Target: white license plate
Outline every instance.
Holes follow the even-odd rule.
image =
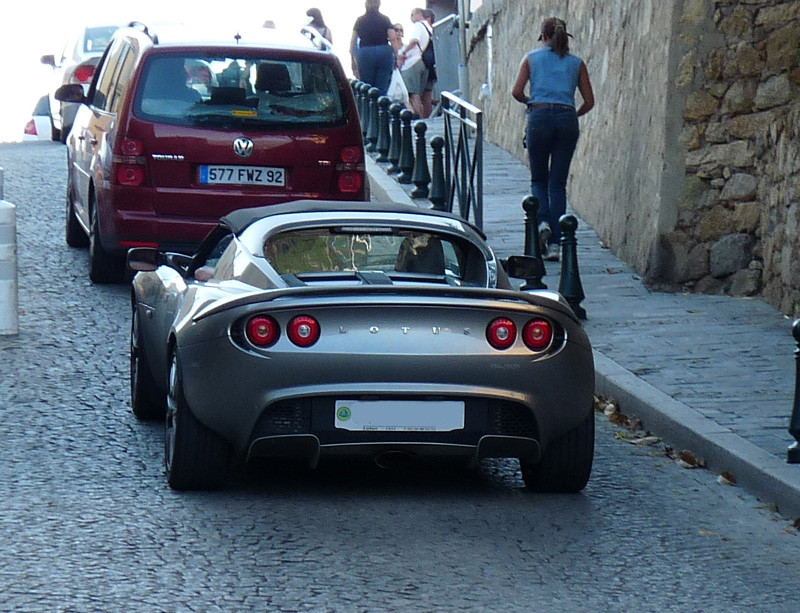
[[[416,400],[406,401],[383,400],[371,401],[349,400],[336,400],[335,405],[335,427],[339,429],[358,431],[441,432],[464,429],[465,406],[463,401],[432,401]]]
[[[268,167],[225,165],[201,165],[199,169],[199,180],[201,184],[259,185],[268,186],[285,186],[285,169],[277,167]]]

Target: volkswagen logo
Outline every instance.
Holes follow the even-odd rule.
[[[252,153],[254,148],[254,144],[250,139],[246,138],[238,138],[234,140],[233,145],[234,152],[239,156],[243,158],[249,157]]]

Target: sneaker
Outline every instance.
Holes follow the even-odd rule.
[[[538,231],[539,235],[540,245],[541,252],[543,257],[547,254],[548,250],[548,246],[549,240],[552,234],[551,227],[547,221],[543,221],[539,223]]]
[[[548,261],[558,262],[560,259],[560,250],[558,245],[554,244],[548,245],[543,255],[545,260]]]

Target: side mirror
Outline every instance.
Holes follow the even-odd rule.
[[[40,60],[42,64],[51,66],[51,67],[55,68],[55,59],[54,55],[50,54],[46,54],[48,55],[43,55]]]
[[[541,259],[531,256],[511,256],[505,260],[502,260],[501,263],[509,276],[514,278],[525,279],[540,278],[546,274]]]
[[[161,254],[157,249],[144,247],[137,247],[128,250],[126,263],[129,270],[136,272],[151,272],[156,270],[161,263]]]
[[[67,84],[61,86],[56,90],[54,95],[57,100],[65,102],[85,103],[85,98],[83,88],[81,84]]]

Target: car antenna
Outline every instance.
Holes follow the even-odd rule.
[[[241,38],[242,38],[241,34],[237,31],[237,32],[234,37],[235,40],[238,45]]]

